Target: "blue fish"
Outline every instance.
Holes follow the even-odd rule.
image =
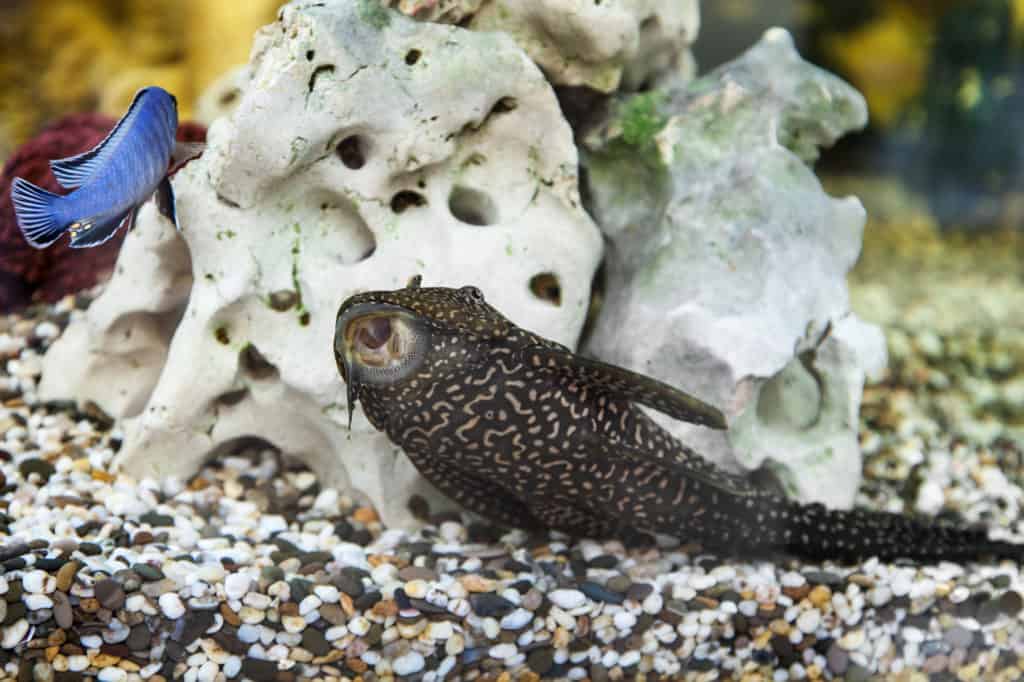
[[[73,191],[63,197],[47,191],[19,177],[13,180],[11,193],[18,224],[29,244],[38,249],[46,248],[68,231],[72,248],[95,247],[108,241],[125,222],[131,230],[139,207],[155,194],[158,211],[177,226],[173,192],[168,175],[175,157],[196,156],[197,145],[176,144],[177,102],[174,96],[160,87],[146,87],[136,94],[128,110],[102,142],[84,153],[50,162],[51,169],[60,185]]]

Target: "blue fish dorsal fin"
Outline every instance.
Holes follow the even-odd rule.
[[[124,135],[127,128],[126,123],[137,109],[142,97],[150,88],[145,88],[137,92],[131,104],[126,112],[102,141],[88,151],[72,156],[61,159],[50,161],[50,166],[53,173],[60,185],[67,189],[74,189],[83,185],[95,171],[103,166],[109,159]]]

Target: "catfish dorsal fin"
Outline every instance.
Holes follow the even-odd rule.
[[[127,111],[115,125],[103,140],[91,149],[79,154],[49,162],[53,173],[60,185],[67,189],[73,189],[84,185],[89,177],[108,160],[122,138],[126,123],[136,110],[143,94],[146,90],[142,88],[135,96]]]
[[[540,346],[532,346],[523,351],[526,362],[537,369],[563,373],[578,382],[598,391],[657,410],[675,419],[719,429],[725,429],[727,425],[724,415],[716,408],[667,384],[637,373],[599,361],[579,356],[563,348]]]

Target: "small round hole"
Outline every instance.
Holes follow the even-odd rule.
[[[353,135],[343,139],[337,146],[337,153],[347,168],[354,169],[360,169],[365,165],[366,153],[365,145],[363,139],[359,136]]]
[[[217,341],[224,345],[228,345],[231,341],[230,336],[228,330],[226,326],[217,327],[214,334]]]
[[[308,50],[305,55],[307,60],[307,61],[311,61],[314,59],[315,55],[315,51],[313,50]]]
[[[296,292],[292,290],[279,290],[270,294],[269,299],[269,306],[274,310],[280,312],[284,312],[290,309],[296,305],[298,301],[298,296]]]
[[[243,388],[232,391],[223,394],[217,398],[217,403],[224,406],[233,406],[239,403],[246,398],[249,392],[247,388]]]
[[[394,195],[390,203],[392,211],[396,213],[403,213],[407,208],[414,207],[418,207],[426,205],[426,199],[421,194],[408,190],[403,190]]]
[[[221,95],[219,102],[222,107],[227,107],[233,104],[237,99],[240,93],[237,89],[231,89]]]
[[[510,96],[506,96],[498,100],[493,106],[491,110],[491,114],[497,114],[506,113],[515,110],[518,105],[516,98]]]
[[[449,208],[453,216],[461,222],[472,225],[481,226],[491,225],[498,221],[497,209],[490,197],[481,191],[461,186],[454,186],[449,199]]]
[[[411,66],[417,63],[420,58],[422,54],[420,50],[416,49],[411,49],[406,53],[405,58],[405,63]]]
[[[556,275],[552,273],[541,273],[531,278],[530,283],[531,292],[538,298],[557,306],[561,306],[561,289],[559,281]]]
[[[257,380],[271,378],[277,375],[278,372],[276,367],[266,359],[256,346],[250,343],[240,352],[239,359],[239,363],[241,367],[248,375]]]

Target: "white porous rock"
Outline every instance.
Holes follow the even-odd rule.
[[[424,286],[478,286],[489,301],[518,324],[574,347],[588,309],[591,279],[601,257],[601,234],[579,203],[576,147],[553,91],[539,69],[509,36],[416,21],[367,1],[337,0],[286,4],[277,22],[258,32],[235,112],[210,126],[206,152],[173,176],[181,234],[147,204],[124,244],[113,278],[81,321],[74,322],[46,355],[41,394],[93,402],[123,422],[125,440],[115,464],[139,477],[189,476],[208,455],[256,438],[307,461],[325,486],[353,492],[375,506],[388,526],[415,526],[406,502],[416,492],[441,508],[447,504],[405,457],[356,410],[350,432],[345,388],[332,355],[335,319],[340,303],[357,292],[404,287],[412,275],[422,274]],[[556,278],[560,301],[541,297]],[[548,288],[530,286],[539,274]]]
[[[554,85],[583,86],[607,93],[622,89],[634,90],[651,79],[670,73],[689,77],[695,69],[690,47],[696,38],[699,26],[699,0],[515,0],[380,0],[417,19],[458,24],[479,31],[503,31],[512,36],[544,71]]]
[[[857,431],[864,376],[884,370],[886,355],[882,332],[852,315],[845,276],[860,254],[865,213],[858,199],[828,197],[809,166],[819,148],[867,122],[864,98],[846,83],[801,59],[784,29],[772,29],[745,55],[700,79],[622,100],[610,122],[587,137],[584,162],[588,171],[593,214],[608,238],[607,297],[586,353],[662,380],[723,409],[729,431],[716,431],[651,414],[677,437],[717,464],[739,473],[766,465],[792,497],[839,507],[851,506],[860,480],[861,460]]]

